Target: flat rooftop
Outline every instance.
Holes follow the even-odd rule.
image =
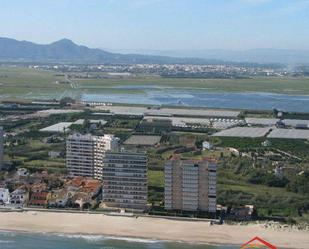
[[[55,124],[44,128],[39,130],[39,131],[44,132],[64,132],[64,128],[65,129],[67,130],[72,124],[72,122],[62,122]]]
[[[72,124],[81,125],[84,123],[84,119],[79,119],[74,122],[60,122],[56,124],[40,129],[39,131],[44,132],[64,132],[64,129],[68,130],[69,128]],[[104,120],[89,120],[90,123],[93,124],[102,123],[100,124],[104,125],[108,122]]]
[[[241,113],[238,111],[226,110],[206,109],[202,109],[194,108],[190,109],[182,108],[163,108],[157,109],[153,108],[149,109],[146,107],[140,107],[120,106],[98,106],[94,109],[100,110],[109,111],[116,114],[123,115],[133,115],[164,116],[171,116],[175,115],[184,116],[217,117],[226,117],[235,118]]]
[[[171,117],[151,116],[145,116],[144,119],[149,121],[152,120],[167,120],[171,121],[173,126],[178,127],[191,127],[195,124],[204,126],[208,126],[212,125],[213,128],[218,129],[225,129],[241,124],[243,121],[239,119],[219,118],[201,118],[181,117]]]
[[[309,130],[291,129],[275,129],[270,132],[270,134],[266,137],[271,138],[278,138],[295,139],[308,139],[309,141]]]
[[[133,135],[127,139],[124,143],[124,144],[129,145],[140,145],[149,146],[154,145],[160,142],[161,138],[161,136],[153,136],[137,135]]]
[[[246,123],[252,125],[256,125],[271,126],[276,124],[279,120],[280,119],[270,118],[245,118]]]
[[[285,125],[293,127],[297,127],[299,125],[304,125],[308,126],[309,129],[309,120],[305,120],[293,119],[285,119],[282,121],[286,124]]]
[[[36,113],[39,115],[46,116],[54,114],[61,114],[74,113],[78,113],[83,112],[83,110],[67,109],[47,109],[49,110],[45,110],[39,111]]]
[[[244,127],[237,127],[233,128],[221,131],[214,134],[211,136],[218,137],[253,137],[251,138],[259,137],[263,137],[267,135],[271,128],[262,128]]]

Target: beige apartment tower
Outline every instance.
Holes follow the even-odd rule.
[[[93,136],[90,134],[85,135],[77,134],[69,135],[66,141],[66,163],[67,169],[70,175],[75,176],[94,177],[92,178],[101,179],[102,177],[102,165],[103,155],[106,150],[117,150],[118,146],[119,138],[115,137],[112,135],[97,136]]]
[[[205,159],[196,161],[190,160],[182,160],[176,156],[165,163],[165,210],[172,210],[195,211],[216,212],[216,174],[217,176],[216,167],[216,161],[211,159]]]
[[[147,203],[147,195],[148,191],[147,176],[147,156],[143,153],[138,153],[121,150],[117,152],[109,151],[105,151],[103,158],[103,172],[102,176],[103,184],[102,192],[103,206],[108,207],[123,208],[145,210]]]

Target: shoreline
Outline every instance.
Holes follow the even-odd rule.
[[[172,220],[162,218],[140,217],[128,217],[110,216],[102,214],[59,213],[51,212],[29,211],[23,212],[0,212],[0,232],[4,231],[34,233],[44,233],[54,235],[65,235],[94,236],[113,237],[110,239],[138,239],[162,242],[169,242],[212,245],[241,245],[255,236],[259,236],[280,248],[289,248],[302,249],[309,248],[309,231],[285,230],[266,228],[259,224],[237,225],[210,225],[209,221],[199,222]]]
[[[154,238],[129,236],[131,237],[129,237],[112,235],[98,234],[92,234],[70,233],[63,233],[47,232],[43,232],[35,231],[37,232],[20,230],[8,229],[4,230],[0,229],[0,234],[3,233],[13,233],[20,234],[37,235],[41,235],[56,236],[70,238],[78,238],[87,240],[90,236],[90,239],[101,240],[99,239],[108,240],[115,240],[131,242],[142,243],[176,243],[192,245],[196,245],[219,246],[242,246],[239,244],[232,244],[212,243],[192,241],[172,240],[166,240]]]

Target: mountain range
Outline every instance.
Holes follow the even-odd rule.
[[[9,38],[0,38],[0,61],[17,62],[43,62],[66,63],[120,63],[127,64],[150,63],[156,63],[161,64],[166,63],[170,64],[177,63],[191,64],[219,63],[215,60],[211,60],[195,58],[181,58],[164,56],[133,54],[124,54],[108,52],[101,49],[95,49],[84,46],[78,45],[68,39],[63,39],[46,45],[38,44],[27,41],[20,41]]]
[[[309,50],[284,49],[262,48],[257,49],[239,50],[211,49],[173,50],[117,50],[118,53],[138,53],[146,55],[168,56],[170,57],[189,58],[214,59],[221,61],[240,63],[252,63],[269,64],[273,63],[286,64],[305,64],[309,63]]]
[[[264,63],[277,63],[288,64],[309,63],[309,50],[272,49],[255,49],[238,51],[234,50],[211,49],[201,50],[134,50],[120,50],[113,52],[101,49],[95,49],[84,46],[78,45],[68,39],[64,39],[48,44],[38,44],[27,41],[20,41],[9,38],[0,38],[0,61],[19,62],[45,62],[64,63],[109,63],[130,64],[147,63],[170,64],[178,63],[182,64],[213,64],[225,62]]]

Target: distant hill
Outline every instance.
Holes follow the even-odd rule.
[[[238,62],[263,63],[261,64],[268,63],[297,64],[300,63],[309,63],[309,50],[302,50],[280,49],[260,49],[238,50],[211,49],[204,49],[200,50],[198,49],[196,50],[147,50],[133,51],[136,53],[140,53],[150,55],[155,55],[177,57],[191,57],[205,59],[214,59],[223,61]],[[129,50],[118,50],[121,52],[125,53],[134,52]]]
[[[127,50],[120,50],[121,53],[110,52],[100,49],[94,49],[84,46],[78,45],[68,39],[63,39],[46,45],[38,44],[27,41],[20,41],[8,38],[0,38],[0,61],[29,62],[85,63],[123,63],[127,64],[146,63],[171,64],[177,63],[192,64],[215,64],[224,62],[259,63],[279,63],[286,64],[309,63],[309,50],[270,49],[255,49],[238,51],[217,49],[195,50],[171,50],[159,51],[137,50],[133,51]]]
[[[68,62],[77,63],[125,63],[129,64],[144,63],[183,63],[194,64],[217,63],[220,61],[214,60],[210,60],[195,58],[179,58],[164,56],[141,55],[137,54],[122,54],[109,52],[99,49],[94,49],[78,45],[71,41],[72,40],[64,39],[45,45],[37,44],[27,41],[20,41],[8,38],[0,38],[0,61],[29,62],[54,62],[63,63]]]

